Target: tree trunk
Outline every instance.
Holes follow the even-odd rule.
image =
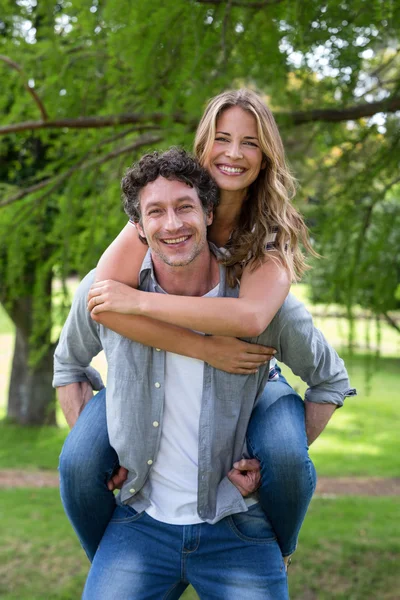
[[[9,391],[7,417],[20,425],[56,425],[55,408],[55,391],[52,387],[53,365],[53,345],[49,348],[39,362],[31,367],[29,363],[30,347],[29,338],[23,330],[17,326],[16,330],[15,345],[10,382]]]
[[[16,328],[15,344],[9,390],[7,417],[11,420],[21,425],[56,425],[55,406],[55,391],[52,387],[53,365],[53,356],[55,345],[51,343],[52,315],[52,301],[51,297],[52,277],[50,272],[46,278],[43,286],[39,312],[33,310],[35,299],[33,293],[34,272],[32,268],[30,276],[32,280],[29,287],[32,293],[19,297],[12,302],[8,312],[13,321]],[[35,336],[32,336],[34,319],[39,322],[40,328]]]

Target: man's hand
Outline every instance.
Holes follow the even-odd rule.
[[[119,467],[114,473],[112,477],[110,479],[107,484],[107,486],[110,491],[114,491],[116,489],[120,489],[127,478],[128,472],[128,470],[123,467]]]
[[[242,459],[234,464],[232,469],[229,472],[227,476],[230,481],[238,488],[243,497],[250,495],[258,489],[261,483],[260,462],[256,459]]]
[[[74,426],[80,414],[87,403],[93,396],[93,390],[91,386],[88,382],[78,382],[57,388],[57,395],[66,420],[70,428]]]
[[[276,353],[275,348],[266,347],[261,345],[248,343],[231,337],[219,336],[206,336],[204,340],[205,344],[205,354],[204,361],[213,367],[229,373],[240,374],[247,374],[256,373],[260,366],[264,365],[270,361]]]
[[[113,280],[107,280],[94,283],[91,287],[88,296],[88,309],[91,313],[95,314],[106,311],[116,312],[126,314],[137,314],[139,306],[139,291],[124,284]]]

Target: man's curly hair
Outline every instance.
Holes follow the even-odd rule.
[[[146,185],[154,181],[161,176],[167,179],[180,181],[185,183],[196,190],[205,213],[209,212],[217,206],[219,198],[218,187],[207,171],[195,159],[182,149],[174,147],[162,153],[155,151],[145,155],[126,172],[121,184],[124,210],[132,221],[141,222],[140,192]]]

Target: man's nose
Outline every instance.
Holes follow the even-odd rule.
[[[240,142],[232,142],[228,147],[226,151],[226,155],[233,160],[235,160],[243,158],[243,154],[241,149]]]
[[[178,230],[181,226],[181,220],[177,214],[174,210],[167,211],[165,227],[168,231],[174,231]]]

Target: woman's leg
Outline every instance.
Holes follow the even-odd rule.
[[[59,466],[61,499],[66,513],[88,557],[92,561],[100,541],[116,506],[114,495],[107,487],[107,483],[118,464],[118,458],[116,453],[110,445],[107,431],[105,393],[105,388],[91,399],[85,407],[67,438],[61,451]]]
[[[298,535],[305,516],[316,485],[316,472],[308,453],[308,447],[305,426],[305,414],[304,403],[281,375],[279,381],[269,381],[254,410],[248,427],[247,440],[249,450],[252,455],[260,460],[262,483],[259,491],[261,504],[275,531],[283,556],[291,555],[296,548]]]

